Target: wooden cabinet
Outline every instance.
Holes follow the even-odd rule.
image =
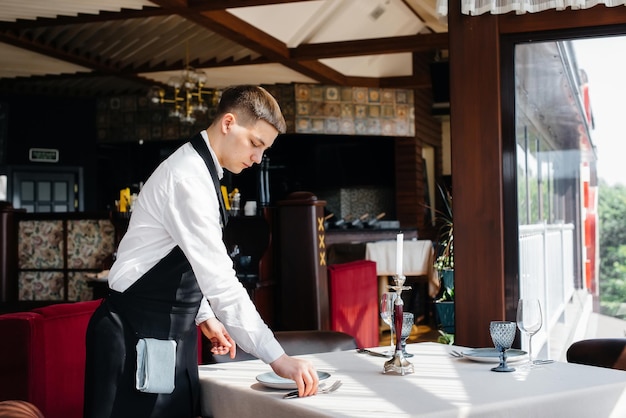
[[[287,199],[278,202],[278,235],[280,246],[280,304],[278,326],[280,330],[330,330],[329,311],[329,299],[327,273],[326,252],[324,241],[323,210],[326,202],[318,200],[311,192],[297,192],[289,195]]]

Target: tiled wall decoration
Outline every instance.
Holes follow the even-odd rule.
[[[280,105],[287,124],[287,133],[365,135],[411,137],[415,135],[414,98],[412,89],[404,89],[330,86],[310,84],[278,84],[263,86],[276,98]],[[181,123],[178,119],[168,116],[170,104],[153,104],[146,96],[119,96],[102,98],[98,102],[97,118],[98,142],[108,142],[166,140],[185,139],[208,126],[215,114],[215,107],[210,107],[207,114],[196,114],[196,121],[193,125]]]
[[[412,90],[400,89],[328,86],[305,84],[295,84],[295,104],[296,108],[295,123],[295,133],[363,135],[411,137],[415,135],[414,120],[414,98]]]
[[[394,201],[395,203],[394,190],[391,188],[373,187],[360,187],[356,188],[343,188],[319,192],[317,196],[320,200],[326,201],[326,212],[334,214],[335,219],[344,219],[349,217],[352,220],[357,218],[367,213],[369,220],[384,212],[387,215],[382,219],[388,219],[394,216],[395,210]]]
[[[215,108],[210,108],[207,114],[197,114],[195,124],[180,123],[178,119],[169,117],[170,106],[152,103],[147,96],[126,95],[120,96],[100,98],[97,103],[96,125],[98,142],[108,142],[164,140],[175,140],[183,138],[188,138],[193,134],[207,127],[210,119],[215,112]]]
[[[295,133],[295,84],[278,84],[276,85],[262,85],[266,90],[275,97],[281,109],[287,125],[287,133]]]
[[[104,260],[113,253],[115,231],[110,219],[38,219],[36,220],[20,220],[18,230],[18,284],[19,300],[74,301],[92,299],[92,292],[87,283],[87,274],[101,271]]]

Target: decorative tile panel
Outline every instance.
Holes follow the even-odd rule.
[[[337,134],[387,136],[414,136],[413,94],[411,90],[370,88],[360,87],[313,86],[296,84],[295,89],[296,93],[295,99],[297,111],[295,125],[296,133]],[[323,125],[321,119],[325,119]]]
[[[318,192],[318,199],[326,201],[326,212],[335,214],[334,220],[350,217],[353,219],[357,218],[366,213],[372,218],[385,211],[387,217],[394,213],[394,191],[392,188],[370,187],[361,187],[357,188],[345,188],[322,191]]]
[[[278,85],[262,85],[277,99],[285,118],[288,133],[301,133],[400,136],[411,137],[415,135],[414,104],[413,90],[401,89],[333,86],[310,84],[280,84]],[[216,108],[211,107],[205,116],[196,115],[197,119],[194,125],[184,124],[168,116],[168,106],[151,104],[145,97],[123,96],[99,99],[96,119],[99,142],[115,142],[143,140],[179,140],[188,138],[193,134],[207,127],[215,115]]]

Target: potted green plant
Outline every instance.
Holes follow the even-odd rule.
[[[435,248],[435,256],[434,269],[436,270],[440,280],[441,288],[439,295],[435,302],[437,322],[440,328],[447,334],[454,334],[455,329],[454,306],[454,233],[454,229],[451,193],[440,185],[438,185],[442,200],[443,210],[438,211],[437,221],[439,225],[439,232],[437,242]]]

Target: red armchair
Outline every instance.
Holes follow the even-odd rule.
[[[2,338],[0,345],[0,401],[13,400],[25,401],[34,405],[47,418],[82,418],[84,393],[85,351],[85,339],[88,322],[101,300],[51,305],[26,312],[11,313],[0,315],[0,334]],[[289,331],[276,333],[279,340],[291,355],[314,352],[353,349],[357,347],[356,340],[351,336],[342,332],[330,331]],[[203,364],[203,353],[202,346],[205,345],[205,358],[208,362],[229,361],[226,355],[214,360],[210,354],[210,343],[198,331],[198,364]],[[241,351],[238,359],[248,354]]]
[[[0,333],[3,341],[0,347],[0,400],[23,400],[35,404],[47,418],[82,418],[84,382],[85,354],[85,336],[88,323],[100,300],[52,305],[30,311],[0,315]]]
[[[88,322],[101,300],[50,305],[30,311],[0,315],[0,334],[2,338],[0,345],[0,401],[9,400],[21,400],[30,402],[40,409],[46,418],[82,418],[83,412],[85,362],[85,339]],[[199,354],[198,363],[202,364],[202,338],[200,330],[198,334]]]
[[[100,305],[101,300],[51,305],[26,312],[11,313],[0,315],[0,334],[2,338],[0,345],[0,401],[9,400],[21,400],[30,402],[40,409],[46,418],[82,418],[83,412],[85,362],[85,342],[87,325],[94,311]],[[204,339],[198,331],[198,363],[202,364],[202,343]]]

